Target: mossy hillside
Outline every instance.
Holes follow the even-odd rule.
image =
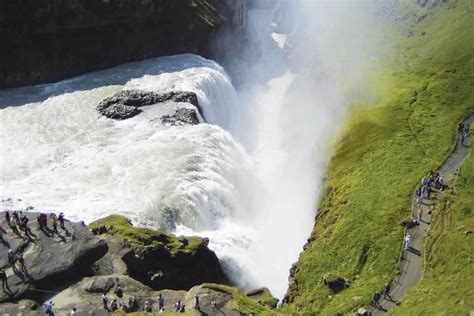
[[[265,304],[261,304],[249,297],[241,290],[237,288],[218,284],[206,283],[208,284],[203,284],[203,287],[222,292],[232,295],[233,299],[228,303],[228,307],[239,311],[244,314],[272,315],[274,315],[271,310]]]
[[[102,226],[106,227],[108,230],[108,234],[122,238],[134,245],[156,248],[162,247],[169,251],[172,254],[176,254],[180,252],[190,253],[194,253],[201,247],[205,246],[203,238],[195,237],[177,237],[171,234],[166,234],[159,231],[143,228],[134,227],[126,217],[118,215],[112,215],[101,219],[100,219],[89,224],[90,229],[98,228]]]
[[[330,164],[326,188],[319,206],[319,216],[312,235],[313,243],[301,256],[289,292],[291,302],[287,311],[317,312],[323,315],[331,315],[353,311],[370,301],[374,292],[382,289],[384,284],[390,281],[397,270],[399,254],[404,232],[399,222],[410,216],[410,200],[415,187],[426,172],[439,166],[453,147],[455,132],[458,124],[474,106],[474,21],[473,6],[469,0],[460,0],[429,9],[412,6],[404,9],[408,12],[399,25],[397,39],[389,38],[386,45],[393,45],[398,53],[384,56],[377,68],[375,78],[378,83],[377,89],[383,89],[385,95],[378,102],[354,109],[347,127],[335,146]],[[322,282],[327,273],[341,276],[350,281],[350,287],[338,293],[333,293]]]
[[[407,294],[398,308],[392,311],[390,315],[468,315],[474,308],[474,252],[474,156],[472,152],[462,167],[460,175],[453,185],[455,191],[446,193],[433,213],[432,226],[427,235],[422,252],[426,258],[422,280],[411,290]]]

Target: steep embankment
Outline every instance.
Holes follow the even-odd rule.
[[[381,57],[374,81],[377,89],[385,93],[379,102],[355,109],[347,128],[336,145],[330,164],[326,191],[321,200],[318,219],[308,246],[292,275],[289,292],[290,308],[302,311],[316,311],[326,315],[350,311],[370,301],[374,292],[382,289],[384,284],[392,279],[397,270],[399,253],[403,232],[400,222],[411,216],[410,201],[414,187],[427,171],[440,165],[454,145],[453,136],[459,122],[474,106],[474,8],[470,0],[458,0],[435,6],[430,2],[423,7],[410,2],[401,8],[397,21],[398,39],[387,38],[387,45],[395,45],[397,53]],[[325,286],[324,281],[338,278],[345,278],[350,286],[337,293]],[[455,291],[460,300],[466,300],[468,294],[462,293],[463,287],[460,283]],[[455,270],[466,262],[452,261]],[[430,301],[438,300],[437,291],[433,290]],[[450,308],[440,303],[438,307],[446,310]],[[448,285],[440,284],[437,289]],[[458,281],[468,282],[467,278]]]
[[[461,168],[459,177],[450,183],[453,190],[442,196],[432,218],[432,224],[421,250],[423,263],[421,281],[406,295],[399,308],[395,309],[391,315],[418,315],[425,314],[434,315],[441,312],[448,312],[453,315],[462,315],[467,314],[474,309],[474,290],[472,286],[474,282],[474,255],[472,251],[474,244],[474,216],[473,212],[474,198],[474,156],[472,152]]]
[[[179,1],[152,0],[148,1],[120,0],[89,1],[83,0],[59,1],[19,1],[0,0],[0,36],[2,40],[0,47],[0,88],[20,86],[55,81],[86,72],[107,68],[123,63],[152,57],[189,52],[198,53],[206,56],[210,56],[210,46],[216,33],[223,28],[237,28],[243,25],[246,9],[244,1],[189,0]]]

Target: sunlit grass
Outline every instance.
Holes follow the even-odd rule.
[[[399,222],[410,216],[410,198],[419,180],[426,172],[439,166],[453,147],[456,128],[458,124],[474,106],[474,14],[469,0],[460,0],[452,4],[429,10],[424,18],[416,22],[426,9],[420,9],[419,15],[407,17],[400,25],[400,40],[392,44],[397,47],[395,55],[385,56],[373,80],[379,83],[385,94],[377,103],[354,109],[347,127],[335,147],[329,169],[326,189],[319,206],[319,217],[313,233],[314,242],[301,257],[294,280],[290,287],[290,293],[294,300],[289,310],[316,311],[324,316],[353,311],[371,300],[373,293],[381,290],[386,282],[390,281],[396,271],[403,232]],[[351,286],[339,293],[332,293],[323,283],[323,276],[332,273],[342,276],[351,282]],[[467,262],[453,258],[447,264],[458,270]],[[457,278],[462,285],[451,289],[458,292],[469,285],[468,279]],[[457,239],[453,237],[452,244],[447,240],[446,248],[456,248]],[[432,300],[439,299],[443,292],[433,290]],[[422,296],[413,295],[412,300],[423,300]]]

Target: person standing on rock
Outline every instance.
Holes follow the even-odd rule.
[[[64,231],[65,227],[64,222],[65,218],[64,217],[64,213],[61,212],[59,215],[58,220],[59,220],[61,229],[63,229]]]
[[[115,293],[120,300],[123,296],[123,292],[120,286],[119,285],[115,291]]]
[[[6,240],[5,242],[3,235],[7,233],[5,229],[0,225],[0,242],[4,243],[5,244],[6,244]]]
[[[164,307],[164,298],[162,294],[160,293],[158,297],[158,300],[159,310],[162,310]]]
[[[20,264],[21,270],[24,274],[26,270],[26,269],[23,256],[20,254],[17,258],[17,260]]]
[[[7,210],[5,213],[5,218],[8,225],[11,226],[11,220],[9,211]]]
[[[103,305],[104,309],[108,310],[107,311],[109,310],[108,306],[108,302],[107,293],[103,293],[102,298]]]
[[[12,217],[14,221],[13,225],[14,224],[15,225],[19,225],[19,219],[17,211],[15,210],[14,212],[13,210]]]
[[[14,265],[15,263],[15,257],[13,252],[10,248],[8,251],[7,257],[8,255],[8,261],[10,265]]]
[[[175,312],[180,312],[181,308],[181,303],[179,299],[175,304]]]
[[[45,309],[46,314],[49,316],[54,316],[53,307],[54,304],[51,300],[50,302],[43,305]]]
[[[53,232],[57,233],[58,235],[58,228],[57,230],[58,221],[56,216],[53,212],[50,216],[51,220],[52,218],[53,224]]]
[[[195,308],[196,310],[200,310],[200,306],[199,297],[197,294],[195,297]]]
[[[8,287],[7,278],[5,270],[2,268],[0,268],[0,278],[2,282],[2,286],[3,290]]]

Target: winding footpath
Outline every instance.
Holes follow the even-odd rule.
[[[432,216],[428,214],[428,209],[437,203],[423,197],[420,204],[423,211],[422,216],[422,220],[419,225],[412,227],[414,228],[407,229],[406,234],[410,234],[411,238],[410,247],[406,250],[402,250],[400,264],[399,272],[395,277],[391,284],[389,294],[387,298],[381,297],[378,301],[378,306],[371,305],[367,307],[367,311],[372,315],[382,315],[389,310],[397,306],[409,289],[413,287],[422,277],[424,256],[422,252],[422,242],[424,237],[430,226]],[[464,144],[461,144],[461,134],[458,130],[455,149],[451,154],[438,169],[439,173],[448,184],[468,155],[470,150],[470,145],[469,137],[465,140]],[[412,205],[412,212],[413,218],[417,218],[417,213],[418,207],[416,202],[416,198],[413,198]],[[472,124],[474,121],[474,112],[468,118],[463,121],[464,124]],[[438,192],[434,190],[434,195]]]

